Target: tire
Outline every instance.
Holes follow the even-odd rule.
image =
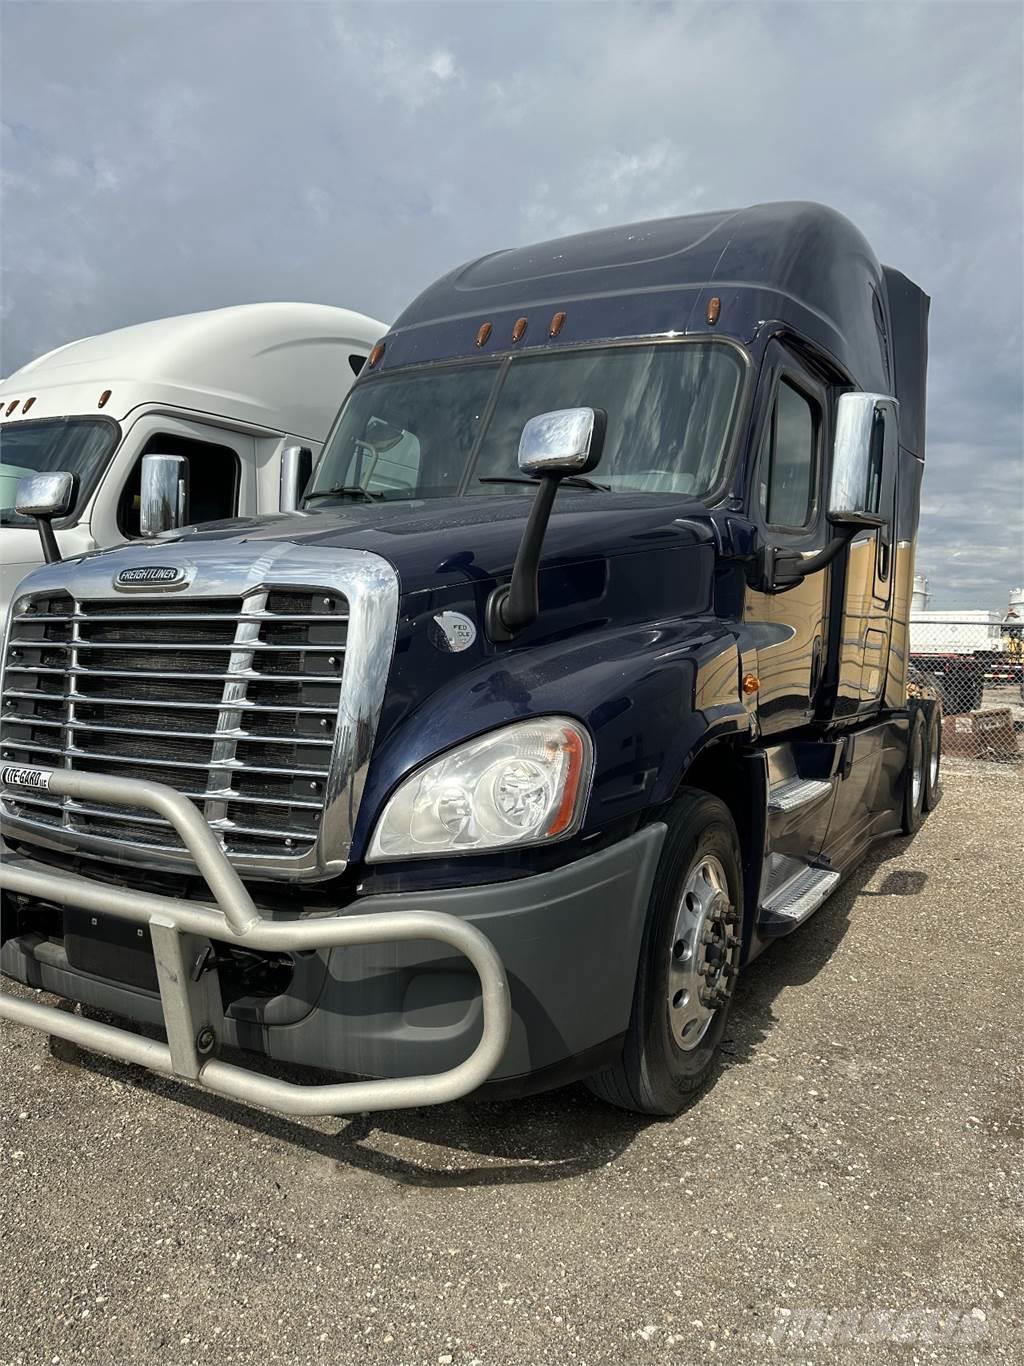
[[[941,707],[937,704],[931,708],[927,726],[925,760],[925,776],[922,805],[925,812],[933,810],[941,798],[941,776],[942,716]]]
[[[668,830],[652,891],[641,951],[631,1019],[620,1061],[614,1067],[588,1079],[587,1086],[599,1098],[620,1108],[652,1116],[675,1116],[709,1079],[731,1006],[740,953],[743,898],[743,878],[739,837],[730,811],[718,798],[693,790],[684,790],[673,804],[667,818]]]
[[[925,717],[921,709],[915,707],[912,713],[904,772],[902,830],[905,835],[913,835],[920,826],[922,818],[927,758],[926,748],[927,742]]]

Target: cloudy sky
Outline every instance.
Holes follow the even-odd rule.
[[[917,280],[932,296],[929,441],[919,565],[931,578],[934,606],[1005,606],[1009,585],[1024,580],[1022,564],[1022,7],[1016,3],[718,3],[303,3],[2,0],[1,170],[2,375],[61,341],[158,316],[265,298],[342,304],[388,320],[434,276],[477,254],[596,225],[790,197],[822,200],[850,215],[885,259]]]

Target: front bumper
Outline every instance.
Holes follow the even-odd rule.
[[[58,944],[25,933],[4,943],[0,967],[9,977],[139,1022],[161,1025],[168,1043],[0,993],[0,1015],[151,1069],[182,1076],[225,1095],[294,1114],[338,1114],[439,1103],[466,1095],[488,1081],[505,1081],[550,1071],[619,1037],[628,1025],[647,903],[665,828],[654,824],[609,848],[553,871],[512,882],[452,890],[365,897],[333,915],[271,920],[260,916],[201,816],[187,800],[160,784],[118,782],[94,775],[53,772],[50,789],[87,800],[150,806],[175,823],[214,895],[216,906],[114,888],[8,853],[0,870],[0,888],[51,904],[69,905],[149,926],[160,992],[136,988],[70,967]],[[216,971],[194,978],[191,967],[211,941],[302,954],[291,996],[278,997],[263,1011],[223,1009]],[[285,1064],[305,1065],[375,1079],[310,1086],[277,1080],[200,1051],[211,1035],[220,1044],[254,1050]]]

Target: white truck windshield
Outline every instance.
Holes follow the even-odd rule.
[[[111,418],[75,417],[22,422],[0,426],[0,524],[31,523],[15,514],[17,487],[22,478],[36,473],[66,471],[74,476],[74,502],[72,516],[76,516],[106,464],[120,437],[120,428]]]
[[[703,497],[718,484],[729,441],[743,375],[743,359],[734,348],[714,343],[656,343],[527,354],[504,361],[442,365],[400,371],[356,385],[326,446],[309,494],[310,498],[419,499],[460,496],[531,493],[530,485],[515,481],[519,438],[526,421],[540,412],[589,405],[607,412],[607,430],[601,462],[592,479],[606,488],[624,491],[671,492]]]

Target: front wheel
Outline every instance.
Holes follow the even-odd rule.
[[[718,798],[693,790],[680,794],[667,817],[668,830],[650,901],[631,1018],[622,1057],[616,1066],[589,1079],[587,1084],[594,1094],[618,1107],[649,1115],[669,1116],[678,1113],[707,1080],[725,1028],[739,965],[743,897],[742,868],[738,832],[728,808]]]

